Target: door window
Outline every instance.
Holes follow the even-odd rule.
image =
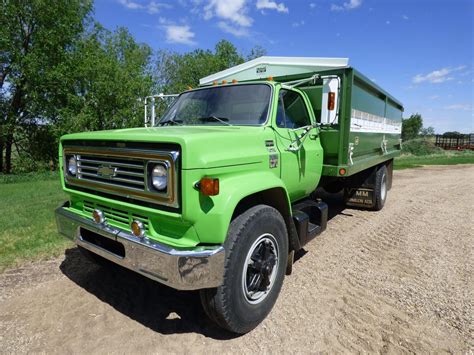
[[[276,118],[277,126],[283,128],[289,128],[291,129],[306,126],[311,124],[310,118],[304,101],[302,96],[298,92],[282,89],[284,90],[280,90],[279,101],[277,111],[277,116]]]

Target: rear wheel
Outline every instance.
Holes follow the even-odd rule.
[[[373,210],[377,211],[381,210],[384,206],[386,200],[388,189],[387,169],[385,165],[383,165],[378,168],[376,175],[374,192],[375,198],[375,202]]]
[[[288,250],[288,238],[285,223],[280,213],[274,208],[264,205],[259,205],[249,209],[238,217],[231,223],[225,244],[226,256],[223,284],[217,288],[201,290],[200,294],[203,307],[208,316],[220,326],[232,332],[241,334],[246,333],[253,329],[268,315],[276,301],[282,285],[287,264]]]

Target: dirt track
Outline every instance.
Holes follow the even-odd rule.
[[[336,199],[331,204],[332,218],[328,224],[328,230],[305,248],[306,252],[300,254],[292,275],[286,278],[279,300],[269,317],[254,331],[244,336],[235,337],[216,328],[205,318],[196,293],[174,291],[126,270],[104,271],[85,261],[75,248],[67,250],[63,259],[32,264],[20,269],[9,270],[0,276],[0,352],[95,353],[207,352],[310,351],[341,352],[465,352],[474,350],[473,280],[474,220],[473,212],[474,182],[474,165],[450,167],[434,167],[396,172],[393,186],[384,210],[377,213],[341,208]]]

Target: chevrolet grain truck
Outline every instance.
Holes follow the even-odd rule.
[[[290,273],[295,252],[325,230],[328,216],[328,206],[324,201],[314,198],[314,192],[319,186],[329,192],[343,192],[346,204],[376,211],[382,209],[392,182],[393,159],[401,150],[401,125],[403,106],[399,101],[349,65],[347,59],[333,58],[261,57],[201,79],[199,87],[180,93],[159,120],[155,119],[153,107],[148,127],[68,134],[60,139],[61,184],[70,199],[55,211],[59,232],[72,239],[86,256],[100,264],[111,261],[178,290],[199,290],[203,308],[211,320],[231,332],[246,333],[258,325],[270,312],[279,294],[285,275]]]

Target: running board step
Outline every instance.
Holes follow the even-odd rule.
[[[328,216],[328,205],[324,202],[320,200],[316,201],[312,200],[306,200],[293,206],[292,212],[293,214],[293,219],[298,235],[301,247],[303,246],[320,234],[326,229]]]

